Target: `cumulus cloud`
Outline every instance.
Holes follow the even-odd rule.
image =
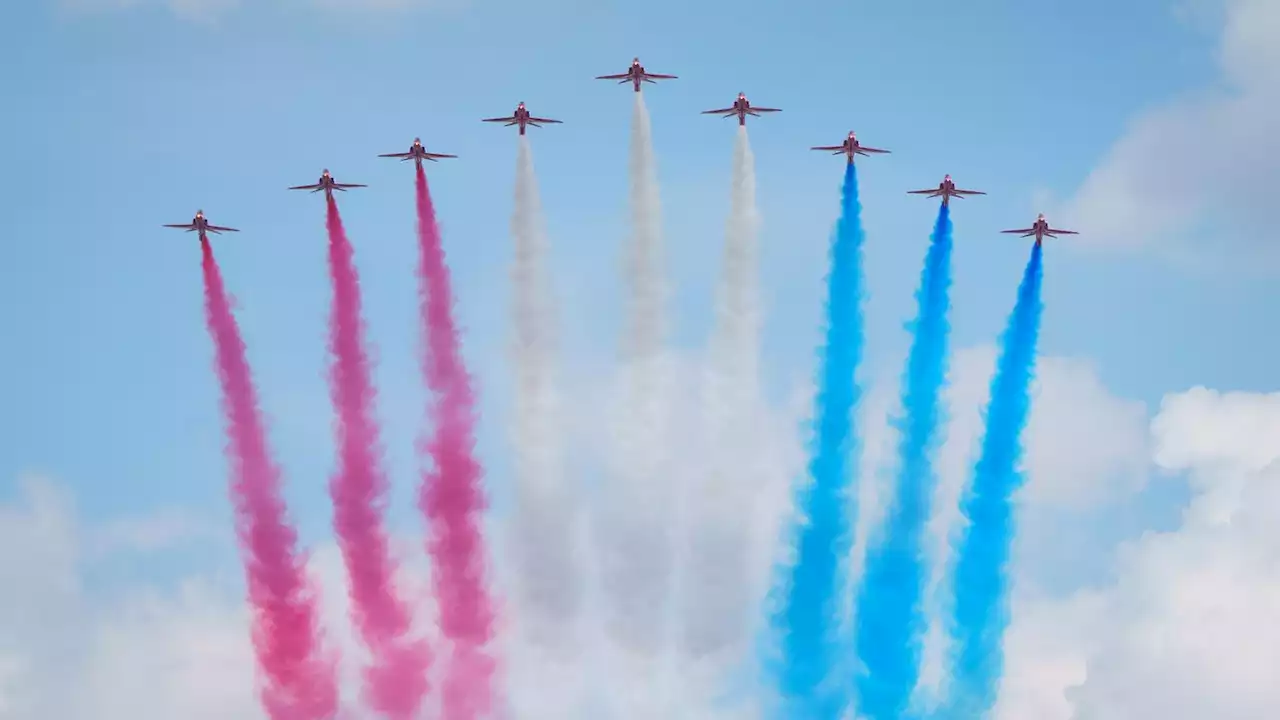
[[[1177,531],[1147,534],[1122,548],[1115,565],[1115,585],[1056,601],[1027,600],[1015,606],[1015,624],[1009,640],[1010,668],[999,718],[1010,720],[1031,716],[1052,720],[1118,720],[1132,718],[1175,720],[1209,717],[1238,720],[1274,717],[1280,710],[1280,685],[1274,681],[1280,664],[1280,534],[1274,519],[1280,515],[1280,448],[1273,430],[1280,427],[1280,396],[1244,393],[1221,394],[1200,388],[1167,397],[1152,424],[1153,460],[1166,470],[1188,474],[1194,495]]]
[[[1017,561],[1014,621],[1006,641],[1008,664],[998,719],[1090,720],[1270,717],[1280,705],[1272,671],[1280,662],[1280,538],[1273,525],[1280,506],[1280,397],[1199,389],[1168,396],[1149,425],[1142,404],[1116,398],[1101,385],[1090,362],[1049,357],[1041,362],[1029,435],[1029,484],[1019,499],[1024,513],[1081,512],[1130,499],[1143,485],[1148,465],[1187,476],[1195,495],[1177,531],[1148,534],[1121,547],[1114,559],[1115,576],[1070,593],[1047,593],[1025,581],[1043,569],[1034,554],[1023,552]],[[0,596],[0,715],[15,720],[148,720],[175,717],[262,719],[253,690],[253,663],[240,587],[212,572],[196,572],[164,586],[117,588],[106,594],[83,588],[86,552],[101,530],[80,520],[70,497],[48,482],[28,481],[15,503],[0,506],[0,575],[9,591]],[[552,656],[503,632],[509,718],[592,717],[591,687],[608,687],[621,714],[595,712],[594,716],[639,717],[633,710],[657,685],[626,658],[605,663],[584,648],[574,655]],[[989,347],[957,354],[948,397],[952,421],[941,457],[942,484],[934,527],[941,561],[955,496],[968,476],[994,357]],[[772,408],[762,432],[783,438],[766,451],[773,483],[753,519],[762,547],[775,539],[787,506],[784,487],[802,463],[796,420],[808,411],[809,388],[800,388],[785,408]],[[673,659],[666,686],[695,718],[754,717],[753,691],[740,690],[747,703],[730,709],[715,695],[743,668],[689,657]],[[345,696],[354,702],[361,651],[347,628],[344,576],[336,549],[325,545],[312,555],[311,570],[323,589],[323,610],[331,642],[344,656]],[[876,386],[861,414],[868,432],[863,468],[883,467],[891,462],[892,436],[884,419],[894,394],[887,379]],[[405,540],[404,556],[415,558],[405,572],[425,625],[433,618],[427,572],[417,539]],[[760,594],[773,550],[758,552],[760,576],[751,592]],[[1057,537],[1083,555],[1115,551]],[[1020,545],[1033,544],[1042,527],[1024,525]],[[503,620],[506,629],[519,622],[519,608],[508,608]],[[150,542],[123,543],[121,552],[145,551]],[[931,648],[935,684],[940,667],[936,642]],[[165,532],[141,532],[137,538],[164,538]],[[757,627],[738,627],[745,639]]]
[[[1160,240],[1160,245],[1184,257],[1205,258],[1186,241],[1207,245],[1210,238],[1217,255],[1226,243],[1254,254],[1275,253],[1268,195],[1280,180],[1280,136],[1273,131],[1280,122],[1280,12],[1280,4],[1270,0],[1222,0],[1219,82],[1138,117],[1085,181],[1066,210],[1064,224],[1082,231],[1081,243],[1130,249]]]
[[[1076,532],[1089,527],[1088,515],[1129,499],[1144,487],[1148,474],[1147,410],[1142,403],[1116,397],[1104,387],[1092,362],[1079,358],[1040,357],[1032,387],[1033,405],[1026,432],[1026,484],[1017,497],[1019,526],[1015,562],[1015,582],[1025,586],[1040,586],[1047,576],[1072,572],[1071,561],[1094,562],[1097,554],[1110,550],[1083,537],[1072,543],[1072,552],[1061,553],[1063,523],[1045,521],[1067,517]],[[953,538],[962,520],[959,508],[960,496],[971,477],[985,423],[984,414],[996,361],[996,349],[989,345],[958,351],[952,358],[946,393],[949,422],[936,462],[939,479],[930,526],[932,541],[930,591],[925,598],[931,618],[921,682],[921,700],[928,703],[942,690],[946,647],[943,617],[946,607],[945,580],[949,567]],[[1042,647],[1043,638],[1018,639],[1018,643]],[[1021,717],[1040,717],[1035,711]]]
[[[188,541],[216,537],[221,535],[204,520],[181,508],[164,508],[149,515],[114,520],[97,529],[92,545],[98,553],[123,552],[156,552],[172,548]]]

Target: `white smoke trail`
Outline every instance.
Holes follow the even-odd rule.
[[[675,487],[670,479],[667,440],[668,376],[664,357],[666,284],[662,268],[661,215],[649,115],[641,93],[635,93],[630,150],[630,197],[632,233],[623,268],[623,281],[627,289],[627,326],[623,337],[617,401],[611,404],[610,484],[603,492],[593,528],[600,567],[600,584],[606,607],[603,618],[611,648],[611,676],[627,679],[631,693],[612,692],[615,717],[657,717],[669,715],[670,687],[665,687],[671,647],[669,602],[672,574],[672,505]],[[635,694],[634,682],[642,677],[650,692]]]
[[[754,161],[745,127],[739,127],[735,148],[730,215],[727,222],[722,273],[717,290],[714,327],[710,345],[704,400],[707,426],[706,465],[689,484],[686,503],[689,520],[682,581],[683,628],[682,643],[685,656],[715,665],[747,657],[762,580],[756,567],[760,561],[753,502],[762,489],[761,444],[759,395],[758,218],[755,195]]]
[[[556,368],[556,310],[547,267],[548,245],[528,137],[519,137],[514,206],[511,227],[515,243],[515,257],[512,272],[513,366],[516,372],[513,438],[515,457],[514,505],[508,532],[508,551],[514,571],[514,603],[510,603],[521,652],[529,660],[509,669],[512,686],[554,686],[565,665],[578,660],[578,626],[583,597],[580,568],[576,553],[579,509],[565,472],[562,442],[564,428]],[[532,717],[554,712],[530,708]],[[554,692],[540,695],[550,701]]]

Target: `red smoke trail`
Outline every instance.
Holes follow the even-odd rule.
[[[486,647],[493,636],[494,610],[485,580],[485,549],[478,521],[487,504],[480,485],[481,469],[475,457],[475,406],[470,380],[460,355],[458,333],[452,313],[452,291],[435,214],[423,168],[417,167],[416,192],[420,249],[420,311],[428,348],[423,358],[423,374],[433,397],[434,433],[425,443],[434,461],[434,469],[425,473],[419,501],[432,535],[427,546],[433,560],[442,634],[453,642],[453,656],[445,681],[442,702],[443,717],[453,720],[469,720],[485,715],[492,705],[491,682],[497,665]]]
[[[349,243],[335,202],[331,196],[326,203],[330,269],[334,295],[330,325],[330,350],[333,356],[330,378],[331,397],[337,413],[335,429],[339,451],[338,469],[329,486],[335,513],[335,527],[348,572],[354,622],[373,659],[364,672],[366,698],[375,710],[391,720],[410,720],[416,717],[428,688],[427,673],[431,659],[426,641],[411,636],[411,614],[394,587],[396,566],[382,522],[389,482],[381,468],[379,430],[374,415],[374,390],[364,343],[359,280]]]
[[[296,532],[288,522],[280,487],[280,473],[268,454],[264,424],[239,328],[232,313],[220,272],[207,239],[201,240],[207,326],[216,346],[216,362],[229,441],[227,450],[232,472],[231,492],[236,515],[237,533],[244,552],[249,597],[253,610],[253,643],[264,682],[260,690],[263,704],[272,720],[328,720],[334,717],[338,703],[334,658],[323,656],[313,594],[305,575],[305,559],[298,554]]]

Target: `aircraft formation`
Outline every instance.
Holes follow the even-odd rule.
[[[674,79],[679,76],[647,72],[637,56],[624,73],[596,76],[597,80],[615,80],[620,84],[632,84],[635,93],[641,92],[641,84]],[[741,91],[729,107],[702,111],[704,114],[738,118],[739,126],[745,126],[747,116],[762,117],[762,113],[780,113],[780,108],[753,106]],[[506,127],[519,126],[519,135],[525,136],[527,127],[541,127],[545,124],[562,124],[562,120],[533,116],[522,100],[510,116],[481,119],[488,123],[501,123]],[[840,145],[810,147],[816,151],[828,151],[835,155],[845,155],[848,164],[854,164],[856,155],[888,154],[892,151],[862,145],[851,130]],[[1035,244],[1040,245],[1044,238],[1057,238],[1061,235],[1077,235],[1076,231],[1052,228],[1041,212],[1031,227],[1000,231],[1004,233],[1035,238]],[[941,197],[943,206],[949,205],[949,199],[977,195],[986,195],[983,191],[958,189],[948,173],[936,188],[907,191],[925,197]],[[395,158],[405,161],[412,159],[419,168],[424,160],[432,162],[457,155],[428,152],[416,137],[407,152],[382,154],[377,157]],[[361,184],[335,182],[328,169],[324,169],[317,183],[290,187],[290,190],[324,191],[328,199],[336,191],[368,186]],[[238,232],[235,228],[210,225],[200,210],[190,223],[163,225],[189,232],[198,231],[200,240],[207,240],[207,233]]]

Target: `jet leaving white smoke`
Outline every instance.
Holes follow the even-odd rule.
[[[675,488],[670,478],[668,429],[669,380],[664,350],[666,282],[662,270],[661,216],[649,115],[641,93],[635,93],[630,150],[630,201],[632,232],[623,267],[623,282],[627,290],[627,315],[622,347],[617,401],[611,404],[612,447],[609,457],[611,483],[603,490],[593,529],[599,562],[604,615],[616,677],[647,678],[653,692],[622,701],[618,693],[609,693],[616,717],[664,716],[669,713],[670,688],[660,687],[669,676],[670,625],[668,612],[672,574],[672,504]]]
[[[762,437],[756,425],[759,398],[758,215],[756,206],[754,161],[745,127],[739,127],[734,153],[731,205],[726,230],[722,270],[715,302],[715,324],[710,343],[704,397],[707,433],[705,463],[689,484],[685,503],[690,519],[682,578],[682,654],[716,664],[747,656],[759,594],[757,534],[753,532],[754,502],[762,487],[764,469],[757,449]]]
[[[521,651],[534,654],[517,666],[522,676],[511,678],[512,684],[547,688],[538,707],[525,710],[535,718],[557,715],[557,701],[572,704],[572,698],[550,689],[559,687],[563,668],[577,659],[579,645],[578,628],[582,599],[581,571],[576,553],[579,504],[567,481],[563,453],[563,423],[556,357],[556,310],[547,267],[548,246],[529,141],[524,135],[519,138],[514,209],[511,224],[516,253],[512,270],[513,366],[516,372],[513,438],[515,457],[514,505],[508,535],[516,601],[508,606],[520,608],[520,617],[515,618]]]

